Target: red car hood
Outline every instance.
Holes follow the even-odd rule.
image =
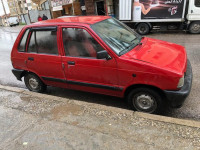
[[[139,45],[132,50],[122,56],[124,58],[129,59],[133,59],[150,63],[159,67],[160,68],[166,69],[173,72],[180,74],[183,74],[185,70],[187,61],[187,57],[186,52],[184,47],[176,44],[163,41],[149,38],[143,38],[141,42],[144,44],[140,45]]]

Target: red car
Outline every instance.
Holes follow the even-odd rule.
[[[179,45],[145,37],[141,37],[128,27],[117,20],[108,16],[84,16],[80,17],[71,17],[61,18],[44,21],[39,22],[31,25],[25,26],[19,34],[13,47],[11,55],[12,64],[14,69],[12,71],[19,81],[24,77],[25,84],[30,91],[39,92],[43,92],[47,86],[54,86],[103,94],[125,98],[134,110],[150,113],[156,113],[163,110],[169,104],[173,107],[180,107],[190,92],[192,83],[192,69],[184,47]]]

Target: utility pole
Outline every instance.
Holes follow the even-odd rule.
[[[6,11],[4,5],[3,0],[1,0],[2,6],[4,10],[6,20],[7,24],[9,24],[8,21]]]
[[[52,7],[51,0],[49,0],[47,1],[49,5],[49,9],[51,17],[52,20],[53,18],[52,11]]]

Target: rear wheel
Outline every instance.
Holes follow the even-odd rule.
[[[193,34],[197,34],[200,33],[200,22],[192,22],[189,28],[189,32]]]
[[[161,96],[156,92],[154,90],[147,88],[139,88],[132,90],[129,94],[127,98],[128,102],[132,109],[138,111],[148,113],[159,113],[162,109],[162,107],[163,105]]]
[[[24,76],[24,81],[26,86],[30,91],[37,92],[44,92],[46,89],[46,85],[42,82],[38,76],[32,73],[29,73]]]
[[[136,30],[139,34],[144,35],[148,34],[150,32],[150,28],[148,24],[144,23],[139,23],[136,28]]]

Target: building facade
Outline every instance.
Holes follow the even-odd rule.
[[[113,16],[114,14],[113,4],[113,0],[53,0],[51,1],[53,18],[56,18],[61,16],[84,15],[108,15]]]
[[[19,16],[23,14],[27,14],[28,12],[28,10],[36,10],[38,9],[38,5],[34,3],[30,0],[7,0],[10,11],[10,16]]]
[[[50,16],[47,18],[57,18],[63,16],[71,16],[92,15],[108,15],[112,16],[114,15],[113,2],[115,0],[6,0],[8,1],[8,5],[10,9],[10,16],[17,16],[21,20],[30,20],[25,22],[28,24],[32,22],[35,22],[38,15],[47,14],[45,15]],[[40,11],[43,13],[37,12],[37,14],[35,10],[36,10]],[[48,10],[49,12],[47,13],[44,12]]]
[[[113,0],[85,0],[86,14],[89,15],[108,15],[112,16],[114,15],[113,8]]]
[[[28,24],[33,23],[38,21],[38,17],[39,15],[42,16],[43,14],[45,15],[50,19],[52,18],[51,15],[49,1],[51,0],[7,0],[10,11],[9,17],[18,17],[18,20],[23,23]]]
[[[53,18],[56,18],[62,16],[74,16],[74,15],[78,16],[82,15],[81,10],[81,5],[79,0],[52,0],[51,2],[52,10],[52,14]]]

